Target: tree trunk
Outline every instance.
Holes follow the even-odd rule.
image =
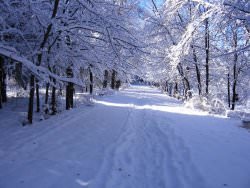
[[[52,112],[51,115],[55,115],[57,113],[56,100],[56,86],[55,88],[56,81],[54,78],[53,81],[54,85],[52,87],[51,102],[51,108]]]
[[[169,83],[169,96],[172,96],[173,94],[173,83],[171,83],[173,82]]]
[[[74,84],[70,82],[69,82],[66,87],[66,110],[70,110],[68,109],[73,108],[73,100],[74,88]],[[71,67],[68,67],[66,71],[67,76],[68,78],[72,78],[73,76],[73,72]]]
[[[36,76],[32,75],[30,77],[30,92],[29,99],[28,114],[28,121],[31,125],[32,124],[33,118],[33,110],[34,96],[34,92],[35,88],[34,90],[35,84],[35,77]]]
[[[104,75],[103,88],[107,88],[108,82],[108,70],[105,70]]]
[[[74,106],[74,97],[73,99],[74,95],[74,84],[72,83],[70,83],[70,105],[72,109]]]
[[[4,68],[4,58],[1,57],[2,60],[1,59],[0,61],[2,61],[1,70],[2,71],[1,82],[1,93],[2,103],[8,102],[7,101],[7,88],[6,81],[7,75]]]
[[[230,109],[234,110],[235,109],[236,101],[238,100],[238,96],[236,92],[237,81],[238,75],[237,70],[237,66],[238,56],[237,52],[235,52],[234,55],[234,59],[233,74],[233,81],[232,96],[232,108]],[[234,48],[235,48],[234,50],[236,51],[238,46],[238,38],[237,33],[236,31],[233,35],[234,43]]]
[[[66,87],[66,110],[69,110],[70,108],[70,88],[69,84],[71,83],[68,83]]]
[[[232,96],[232,108],[230,109],[234,110],[235,109],[236,97],[237,99],[236,88],[237,83],[235,80],[233,83],[233,88],[232,93],[233,91]]]
[[[40,102],[39,89],[39,82],[36,78],[36,112],[40,112]]]
[[[169,93],[168,81],[166,81],[165,84],[165,92]]]
[[[184,79],[182,80],[183,88],[182,93],[186,100],[187,98],[187,89]]]
[[[191,93],[189,91],[191,90],[189,81],[185,76],[184,78],[184,85],[185,89],[184,87],[185,91],[185,97],[186,99],[191,97],[191,95],[187,93]]]
[[[3,71],[3,59],[0,55],[0,91],[2,91],[2,85]],[[2,107],[2,92],[0,92],[0,110]]]
[[[231,106],[230,101],[231,103],[230,89],[230,75],[228,72],[227,79],[227,84],[228,88],[227,86],[228,92],[228,106],[230,109]]]
[[[49,94],[49,89],[50,85],[48,82],[46,85],[45,99],[45,104],[47,105],[48,104]]]
[[[194,46],[192,46],[193,50],[193,59],[195,63],[196,74],[198,85],[198,92],[200,96],[202,93],[201,80],[201,76],[198,64],[198,61],[196,53]]]
[[[49,98],[49,88],[50,84],[48,82],[46,85],[45,97],[45,101],[44,102],[45,106],[43,110],[44,110],[45,114],[48,114],[49,112],[48,102]]]
[[[187,95],[188,91],[192,88],[190,88],[190,84],[188,79],[187,76],[185,76],[182,64],[180,62],[177,67],[178,71],[182,78],[183,82],[184,90],[184,94],[185,98],[189,97]]]
[[[89,73],[90,85],[89,84],[90,89],[90,93],[92,96],[93,92],[93,74],[91,70],[92,69],[89,69]]]
[[[175,82],[174,93],[175,98],[176,97],[178,93],[178,84],[179,83]]]
[[[15,62],[15,79],[18,84],[19,85],[26,90],[26,83],[24,83],[22,76],[22,63],[17,62],[16,64]]]
[[[120,90],[119,89],[121,85],[121,81],[119,80],[118,79],[115,83],[115,86],[116,90]]]
[[[234,110],[235,108],[237,97],[236,89],[237,83],[237,61],[238,57],[237,52],[234,57],[234,61],[233,74],[234,72],[233,77],[234,75],[233,79],[233,83],[232,94],[232,108],[230,109]]]
[[[114,89],[115,89],[116,76],[116,72],[114,69],[112,72],[111,84],[111,88]]]
[[[208,17],[205,21],[205,44],[206,58],[206,62],[205,66],[206,70],[206,95],[208,98],[209,90],[209,53],[210,43],[209,39],[210,41],[209,32],[209,28]]]

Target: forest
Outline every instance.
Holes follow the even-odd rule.
[[[206,1],[202,0],[172,0],[160,2],[154,0],[142,3],[138,1],[112,0],[99,1],[93,0],[56,0],[38,1],[24,0],[20,1],[0,0],[0,55],[0,72],[1,82],[0,109],[7,100],[7,83],[10,82],[29,93],[27,122],[32,123],[33,111],[39,112],[43,110],[53,115],[57,113],[57,95],[62,94],[66,100],[65,109],[73,108],[73,98],[75,87],[80,88],[92,94],[94,89],[108,88],[117,89],[123,84],[129,83],[135,75],[161,88],[170,95],[185,100],[199,96],[201,100],[207,100],[213,105],[223,107],[234,110],[237,105],[249,105],[249,81],[250,19],[249,0]],[[45,89],[45,95],[41,101],[40,89]],[[36,100],[36,107],[34,107],[34,100]]]

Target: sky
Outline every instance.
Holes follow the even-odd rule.
[[[147,8],[148,7],[152,7],[152,0],[142,0],[140,4],[142,5],[140,6]],[[157,5],[158,6],[159,6],[164,3],[162,2],[165,0],[154,0],[154,1]]]

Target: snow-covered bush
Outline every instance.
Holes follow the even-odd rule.
[[[113,95],[115,92],[113,89],[108,88],[104,88],[102,89],[98,91],[97,90],[95,94],[99,96]]]
[[[225,115],[226,111],[226,108],[223,102],[223,101],[220,100],[216,98],[217,99],[212,99],[210,103],[209,101],[210,108],[209,112],[214,114],[218,114]]]
[[[223,101],[220,100],[216,98],[209,101],[208,102],[207,98],[196,95],[195,95],[185,103],[185,106],[192,109],[198,109],[204,111],[206,111],[210,113],[215,114],[225,115],[226,113],[226,108],[223,102]]]
[[[208,111],[210,110],[210,106],[209,106],[206,98],[205,97],[197,96],[199,95],[194,95],[191,99],[185,102],[185,106],[192,109],[198,109],[204,111]]]

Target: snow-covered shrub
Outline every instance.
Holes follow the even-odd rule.
[[[210,107],[208,104],[207,99],[205,97],[197,96],[199,95],[194,95],[190,100],[186,101],[185,106],[192,109],[198,109],[204,111],[209,111]]]
[[[192,109],[198,109],[204,111],[208,111],[209,113],[216,114],[225,115],[226,113],[226,108],[223,102],[223,101],[220,100],[216,98],[209,101],[208,102],[207,98],[196,95],[195,94],[192,98],[187,101],[186,100],[185,106]]]
[[[101,96],[109,95],[112,95],[116,92],[112,89],[106,88],[101,90],[100,90],[95,94]]]
[[[92,96],[88,95],[86,96],[84,96],[83,99],[85,105],[89,106],[93,106],[94,104],[93,100],[91,99],[93,99]]]
[[[226,108],[223,102],[223,101],[220,100],[216,98],[217,99],[212,99],[210,103],[209,101],[210,108],[209,112],[214,114],[218,114],[225,115],[226,111]]]

